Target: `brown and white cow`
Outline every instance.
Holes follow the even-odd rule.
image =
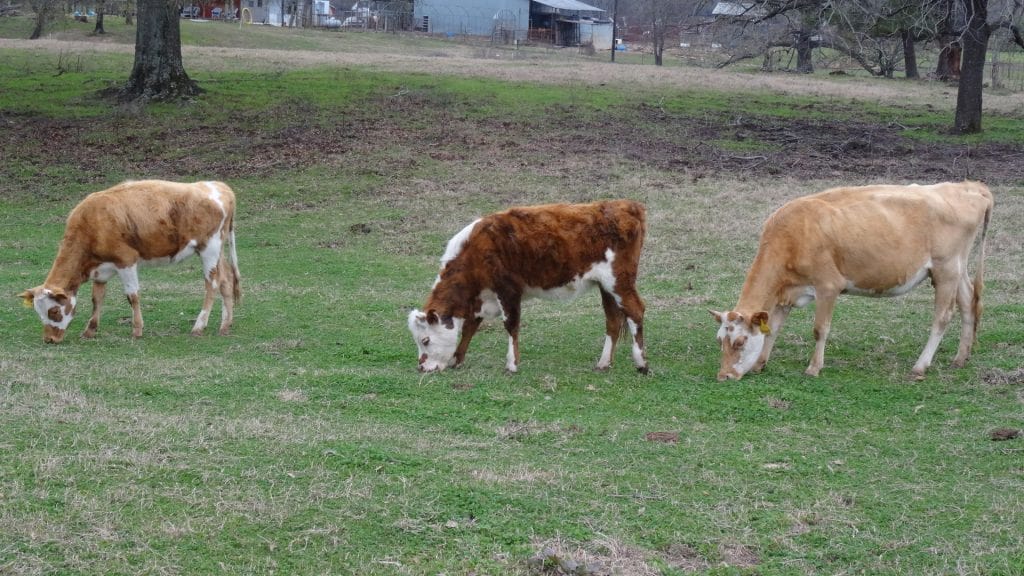
[[[62,340],[75,312],[77,292],[81,285],[91,279],[93,311],[82,337],[93,338],[98,327],[107,281],[117,274],[132,309],[133,337],[142,337],[143,323],[139,301],[138,263],[176,263],[195,253],[201,258],[206,290],[204,304],[192,329],[192,335],[200,335],[206,326],[218,288],[223,302],[220,334],[227,334],[232,323],[234,302],[241,297],[233,226],[235,199],[233,191],[224,183],[209,181],[189,184],[151,180],[125,182],[106,190],[90,194],[71,211],[56,258],[44,283],[21,294],[27,306],[34,307],[44,324],[44,341],[55,344]],[[225,244],[229,245],[230,263],[224,255]]]
[[[648,372],[643,340],[644,304],[636,289],[637,270],[646,230],[646,213],[644,205],[634,201],[620,200],[585,204],[557,204],[514,208],[478,219],[457,233],[448,243],[436,282],[423,310],[412,310],[407,323],[419,349],[419,371],[439,370],[462,363],[471,340],[484,320],[502,316],[509,336],[506,369],[516,373],[520,362],[518,341],[522,299],[534,297],[570,299],[595,286],[599,289],[606,318],[606,339],[596,369],[610,368],[617,340],[627,326],[632,338],[632,358],[639,372]]]
[[[793,200],[775,211],[763,225],[759,250],[748,273],[735,309],[728,312],[710,312],[720,324],[717,335],[722,355],[718,380],[739,379],[749,371],[760,371],[769,359],[776,337],[792,307],[816,301],[814,324],[815,349],[806,373],[815,377],[823,367],[825,347],[836,297],[844,293],[872,296],[897,296],[908,292],[929,276],[935,288],[934,317],[928,342],[912,369],[912,375],[919,380],[930,365],[953,314],[954,302],[960,309],[962,325],[959,349],[952,365],[960,367],[967,361],[974,343],[981,312],[986,233],[993,206],[993,196],[984,184],[969,181],[921,186],[885,185],[837,188]],[[972,286],[968,271],[968,258],[980,227],[982,235],[978,267]]]

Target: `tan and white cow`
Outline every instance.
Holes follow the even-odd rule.
[[[824,351],[836,298],[841,294],[897,296],[908,292],[928,277],[935,287],[934,317],[929,339],[912,370],[913,377],[923,379],[951,319],[955,303],[960,309],[962,327],[958,352],[952,364],[962,366],[969,357],[980,320],[986,233],[993,206],[992,193],[981,183],[968,181],[930,185],[885,185],[837,188],[790,201],[772,214],[764,224],[758,252],[750,268],[735,309],[725,312],[710,311],[719,324],[717,336],[722,354],[718,380],[739,379],[749,371],[760,371],[769,359],[776,337],[791,309],[816,301],[814,324],[815,349],[806,373],[816,377],[824,365]],[[967,262],[979,228],[982,237],[977,271],[972,286]]]
[[[62,340],[75,312],[78,288],[89,280],[93,281],[92,297],[93,311],[82,337],[91,338],[97,331],[107,281],[117,274],[132,309],[133,337],[142,337],[143,323],[139,302],[137,266],[141,263],[176,263],[195,253],[201,258],[206,287],[205,301],[192,329],[194,335],[201,334],[206,327],[217,289],[222,297],[221,334],[227,334],[233,319],[233,305],[241,296],[233,227],[235,204],[234,193],[225,183],[217,182],[178,183],[151,180],[125,182],[106,190],[90,194],[75,207],[67,218],[65,232],[55,260],[44,283],[21,294],[27,306],[34,307],[44,324],[44,341],[55,344]],[[229,248],[230,261],[224,254],[226,243]]]
[[[408,325],[419,351],[419,371],[442,370],[462,363],[471,340],[483,320],[502,316],[509,336],[506,369],[516,373],[520,360],[518,340],[522,299],[534,297],[570,299],[595,286],[599,289],[606,318],[606,335],[603,351],[596,367],[601,370],[610,368],[618,337],[627,327],[632,339],[632,358],[639,372],[647,373],[643,336],[644,304],[636,289],[637,270],[646,228],[645,206],[633,201],[621,200],[582,204],[557,204],[514,208],[478,219],[461,230],[449,241],[441,262],[441,270],[422,312],[414,309],[408,316]]]

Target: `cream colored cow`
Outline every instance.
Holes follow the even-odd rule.
[[[927,343],[912,370],[913,377],[923,379],[952,317],[954,304],[960,308],[962,324],[959,348],[952,365],[960,367],[968,360],[980,320],[985,252],[985,238],[994,200],[990,191],[982,183],[967,181],[923,186],[884,185],[837,188],[793,200],[775,211],[764,224],[758,252],[749,270],[738,301],[733,311],[710,311],[719,324],[717,335],[722,354],[718,380],[739,379],[749,371],[760,371],[767,363],[777,336],[791,309],[816,301],[814,324],[815,349],[806,373],[816,377],[824,365],[824,351],[836,298],[841,294],[894,297],[908,292],[928,277],[935,287],[934,319]],[[968,271],[968,258],[980,227],[982,237],[977,271],[972,284]]]
[[[137,265],[141,263],[175,263],[195,253],[202,259],[206,290],[204,303],[191,332],[198,335],[205,329],[218,288],[223,302],[220,334],[227,334],[233,320],[233,304],[241,297],[233,226],[235,199],[233,191],[222,182],[179,183],[151,180],[125,182],[109,189],[88,195],[70,214],[56,258],[44,283],[21,294],[26,304],[36,310],[44,325],[44,341],[55,344],[62,340],[75,312],[78,287],[93,279],[92,300],[94,310],[82,337],[94,337],[98,326],[107,281],[116,274],[120,278],[133,312],[133,337],[141,337],[143,326],[138,294],[139,288]],[[229,247],[230,262],[224,256],[225,244]]]

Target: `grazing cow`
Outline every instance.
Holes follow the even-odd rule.
[[[520,360],[518,340],[522,299],[533,297],[560,299],[573,298],[595,285],[599,288],[606,319],[606,339],[596,369],[610,368],[617,339],[627,326],[632,338],[632,358],[639,372],[648,372],[643,341],[644,304],[635,287],[638,265],[646,229],[645,205],[625,199],[587,204],[558,204],[514,208],[478,219],[461,230],[449,241],[441,262],[441,270],[422,312],[414,309],[408,316],[408,324],[419,350],[419,371],[432,371],[462,364],[470,342],[483,320],[502,316],[509,336],[506,369],[516,373]]]
[[[21,294],[26,306],[34,307],[44,324],[44,341],[57,344],[62,340],[75,312],[77,291],[81,285],[91,279],[93,311],[82,337],[93,338],[98,327],[107,281],[117,273],[132,309],[133,337],[142,337],[143,323],[139,303],[137,265],[141,263],[175,263],[195,253],[201,257],[206,288],[204,304],[192,329],[192,335],[200,335],[206,326],[218,288],[223,303],[220,334],[227,334],[233,320],[233,303],[241,298],[233,226],[235,199],[233,192],[226,184],[218,182],[179,183],[151,180],[125,182],[106,190],[90,194],[71,211],[56,258],[44,283]],[[230,244],[230,263],[224,256],[224,243]]]
[[[922,379],[952,318],[954,302],[959,306],[962,323],[959,350],[952,364],[960,368],[968,359],[980,321],[986,234],[994,199],[985,184],[969,182],[928,185],[844,187],[796,199],[776,210],[764,224],[759,248],[733,311],[711,313],[720,324],[717,335],[722,354],[718,380],[739,379],[747,372],[761,370],[769,359],[776,337],[791,309],[817,300],[814,321],[815,350],[805,373],[815,377],[823,367],[825,347],[836,297],[845,293],[872,296],[897,296],[908,292],[929,276],[935,289],[934,318],[928,342],[912,370],[914,379]],[[981,243],[978,267],[972,287],[968,272],[968,258],[980,226]]]

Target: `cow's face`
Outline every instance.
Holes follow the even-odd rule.
[[[768,323],[768,313],[759,312],[748,318],[736,312],[723,312],[709,311],[719,324],[717,338],[721,351],[721,365],[717,377],[720,382],[726,379],[737,380],[756,366],[764,348],[766,336],[769,332]]]
[[[44,329],[43,338],[46,343],[58,343],[62,341],[75,312],[76,299],[74,295],[69,295],[61,289],[41,286],[25,291],[19,295],[22,299],[25,306],[34,308],[43,323]]]
[[[408,325],[418,348],[418,369],[424,372],[439,371],[453,365],[455,361],[455,353],[463,320],[449,316],[439,316],[433,309],[423,313],[418,310],[413,310],[408,316]]]

